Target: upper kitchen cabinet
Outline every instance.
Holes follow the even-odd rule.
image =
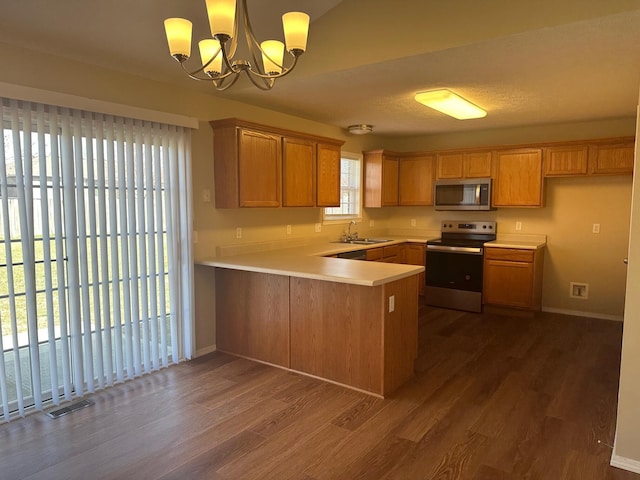
[[[565,144],[557,144],[544,148],[544,173],[545,177],[558,176],[612,175],[619,175],[632,174],[634,158],[634,137],[629,137],[576,142]]]
[[[520,149],[499,150],[494,152],[493,163],[494,172],[493,203],[494,207],[541,207],[543,196],[543,174],[542,148],[524,148]]]
[[[381,150],[364,152],[364,169],[365,167],[364,184],[365,189],[364,204],[365,207],[375,207],[394,206],[398,205],[398,187],[399,159],[397,154]]]
[[[210,122],[214,132],[214,160],[215,200],[217,208],[301,206],[339,206],[340,174],[340,148],[342,141],[250,123],[236,119],[225,119]]]
[[[313,207],[316,203],[316,143],[307,140],[294,138],[283,138],[283,206],[292,206]]]
[[[319,207],[332,207],[340,205],[340,186],[341,164],[341,153],[339,145],[324,144],[320,143],[317,146],[317,190],[316,205]]]
[[[585,175],[588,173],[588,165],[589,149],[587,145],[583,144],[555,146],[544,148],[544,175],[548,177],[553,176],[562,176]]]
[[[433,205],[434,201],[434,193],[433,189],[435,173],[436,156],[432,154],[422,154],[418,155],[399,156],[398,173],[398,204],[404,206],[422,206]]]
[[[482,178],[491,176],[491,163],[492,155],[491,151],[476,151],[472,152],[442,152],[437,155],[437,179],[443,179]]]
[[[634,138],[627,138],[625,139],[619,139],[609,142],[591,144],[589,148],[589,173],[595,175],[611,175],[632,174],[634,162]]]

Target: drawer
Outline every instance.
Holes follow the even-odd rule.
[[[370,249],[366,250],[366,257],[367,261],[377,261],[382,259],[383,257],[383,248],[372,248],[374,249]]]
[[[400,249],[399,245],[389,245],[391,246],[387,246],[383,247],[383,255],[385,258],[390,257],[394,257],[399,255],[399,249]]]
[[[491,248],[485,247],[484,254],[485,259],[494,260],[501,260],[521,262],[533,262],[535,250],[516,249],[510,248]]]

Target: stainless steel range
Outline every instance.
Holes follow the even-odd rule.
[[[430,305],[475,312],[482,312],[483,263],[484,243],[495,240],[497,227],[496,222],[458,221],[442,221],[441,228],[441,238],[428,241],[426,249],[426,288],[425,295],[426,303]]]

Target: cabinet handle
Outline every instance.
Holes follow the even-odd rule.
[[[628,258],[624,258],[623,261],[623,262],[626,266],[628,263]]]

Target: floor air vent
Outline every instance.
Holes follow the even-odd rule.
[[[73,412],[80,409],[88,407],[95,404],[90,400],[84,399],[79,401],[58,409],[47,412],[47,415],[54,419]]]

